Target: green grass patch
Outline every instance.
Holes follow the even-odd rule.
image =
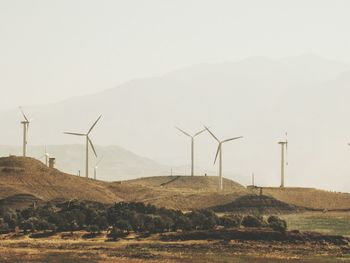
[[[297,214],[285,215],[281,217],[287,221],[288,229],[295,229],[303,231],[314,231],[329,234],[348,236],[350,237],[350,213],[337,213],[333,212],[323,213],[318,212],[313,213],[309,213]]]

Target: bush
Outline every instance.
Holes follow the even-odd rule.
[[[278,218],[280,217],[274,216],[270,216],[267,221],[268,221],[268,226],[272,228],[273,230],[278,231],[283,233],[286,232],[287,228],[287,224],[285,220]]]
[[[225,228],[231,228],[240,227],[242,219],[240,216],[226,216],[219,218],[219,224]]]
[[[191,224],[195,229],[199,229],[204,230],[212,229],[218,224],[219,220],[215,213],[213,211],[209,210],[197,210],[199,211],[194,211],[188,214]]]
[[[108,233],[107,237],[108,237],[113,240],[118,240],[116,239],[122,238],[128,236],[128,233],[124,231],[123,231],[118,228],[114,226],[111,231],[112,232]]]
[[[182,216],[177,217],[175,223],[174,227],[176,231],[177,230],[188,231],[192,229],[192,225],[190,219],[187,217],[182,215]]]
[[[120,230],[121,231],[128,233],[129,233],[130,230],[132,230],[132,228],[127,220],[124,220],[122,219],[115,222],[114,227]]]
[[[8,233],[10,230],[8,223],[5,222],[3,218],[0,218],[0,233]]]
[[[261,227],[265,226],[265,223],[261,217],[250,215],[246,215],[248,216],[244,216],[241,224],[245,227]]]

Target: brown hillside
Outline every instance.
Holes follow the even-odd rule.
[[[311,208],[318,209],[326,209],[330,210],[337,209],[350,209],[350,193],[340,193],[327,191],[311,188],[274,188],[270,188],[263,188],[263,194],[272,196],[277,199],[290,204]]]
[[[22,194],[28,194],[33,195],[37,198],[45,201],[59,198],[70,199],[75,198],[108,203],[121,200],[116,194],[108,190],[107,183],[83,178],[66,174],[54,169],[50,169],[40,162],[31,158],[17,157],[13,157],[0,158],[0,198],[4,198],[15,195]]]
[[[13,157],[0,158],[0,199],[6,199],[1,203],[13,205],[18,201],[19,206],[25,204],[23,198],[18,199],[16,195],[31,195],[31,199],[36,198],[43,201],[58,200],[62,200],[75,198],[85,200],[107,203],[113,203],[117,201],[138,201],[150,203],[171,208],[182,209],[203,208],[208,206],[212,206],[228,202],[238,196],[238,193],[247,191],[244,187],[232,181],[225,179],[225,186],[230,193],[219,194],[216,190],[217,184],[217,177],[199,177],[193,178],[185,176],[172,181],[175,177],[166,176],[164,177],[153,177],[121,182],[116,182],[112,183],[92,180],[63,173],[55,169],[51,169],[47,167],[39,161],[32,158],[17,157]]]
[[[209,176],[171,176],[142,178],[134,180],[113,183],[93,180],[63,173],[55,169],[50,169],[39,161],[32,158],[16,157],[0,158],[0,204],[15,205],[16,201],[20,205],[26,205],[26,196],[31,200],[40,200],[44,201],[56,200],[77,199],[107,203],[112,203],[120,201],[138,201],[171,208],[186,210],[205,208],[228,204],[240,197],[249,194],[259,194],[259,189],[248,189],[233,181],[224,178],[224,192],[218,193],[217,188],[218,178]],[[263,195],[271,196],[283,202],[297,206],[320,209],[350,209],[350,194],[343,194],[307,188],[263,188]]]
[[[156,177],[149,177],[141,178],[133,180],[126,181],[125,183],[130,184],[135,184],[154,187],[158,187],[170,189],[174,189],[189,190],[210,192],[218,190],[218,177],[214,176],[158,176]],[[228,192],[237,191],[241,191],[245,189],[245,187],[231,180],[224,178],[223,181],[224,191],[230,191]]]

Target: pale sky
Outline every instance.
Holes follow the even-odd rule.
[[[242,1],[198,0],[138,0],[113,1],[99,0],[62,0],[58,1],[40,0],[0,0],[0,83],[1,97],[0,110],[31,104],[43,104],[68,98],[96,92],[114,87],[133,78],[157,76],[174,69],[205,62],[235,61],[243,58],[255,56],[280,57],[312,53],[329,58],[350,63],[350,1],[294,0],[290,1],[246,0]]]

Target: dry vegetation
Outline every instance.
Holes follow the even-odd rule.
[[[19,236],[15,237],[3,236],[1,241],[0,252],[0,262],[77,262],[201,262],[314,262],[349,262],[349,245],[336,245],[325,242],[303,242],[289,243],[278,241],[268,241],[216,240],[209,241],[205,240],[197,240],[170,242],[160,241],[158,235],[139,240],[137,236],[132,236],[126,239],[122,239],[116,242],[105,242],[105,235],[90,239],[83,239],[83,232],[79,232],[72,235],[68,233],[63,233],[48,238],[32,240],[27,236]]]
[[[112,203],[122,201],[135,201],[144,202],[175,209],[187,210],[217,206],[229,203],[242,196],[259,193],[259,189],[248,189],[233,181],[224,179],[224,190],[221,194],[217,192],[217,177],[198,176],[194,177],[186,176],[172,176],[141,178],[134,180],[113,183],[92,180],[63,173],[55,169],[50,169],[40,162],[31,158],[13,157],[0,158],[0,199],[8,198],[1,203],[11,205],[16,204],[26,206],[34,200],[38,201],[77,199],[95,201],[103,203]],[[271,196],[283,202],[298,206],[317,209],[350,209],[350,195],[307,188],[263,188],[263,194]]]

